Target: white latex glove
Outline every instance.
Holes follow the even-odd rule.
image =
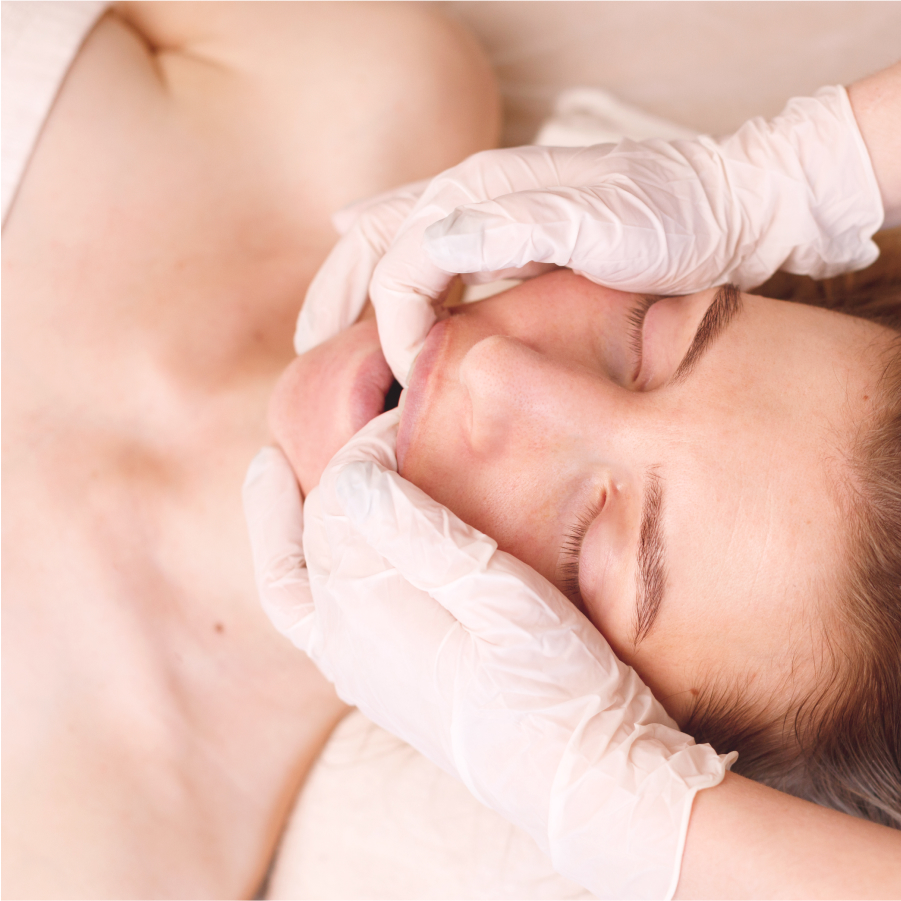
[[[843,86],[823,88],[812,98],[794,98],[774,120],[752,119],[727,139],[628,141],[585,148],[524,147],[479,153],[430,181],[402,223],[376,229],[378,242],[366,245],[365,234],[388,213],[371,206],[326,263],[308,297],[301,319],[323,306],[362,307],[367,286],[376,311],[382,346],[395,376],[403,384],[435,316],[431,302],[443,294],[453,273],[480,273],[469,281],[536,275],[553,265],[569,267],[598,283],[633,292],[684,294],[732,281],[744,290],[760,284],[779,268],[820,278],[869,265],[879,254],[871,237],[884,221],[883,205],[873,169]],[[357,259],[351,280],[347,280],[348,255]]]
[[[549,855],[556,870],[603,898],[669,898],[675,890],[692,801],[697,790],[718,784],[732,760],[682,734],[632,669],[620,662],[594,627],[550,583],[397,475],[394,444],[399,413],[392,411],[375,419],[338,453],[306,503],[303,551],[300,546],[300,496],[286,461],[271,450],[256,458],[244,492],[261,597],[274,624],[312,657],[346,701],[463,781],[478,799],[530,833]]]

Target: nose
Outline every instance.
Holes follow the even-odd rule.
[[[469,442],[475,455],[484,455],[511,450],[515,446],[548,459],[548,454],[565,453],[570,460],[577,449],[595,455],[616,458],[638,440],[648,404],[642,396],[611,381],[600,369],[593,371],[583,366],[540,353],[513,337],[492,334],[472,346],[460,363],[460,382],[465,387],[470,403]]]

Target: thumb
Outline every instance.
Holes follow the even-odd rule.
[[[249,532],[258,592],[264,610],[278,631],[290,638],[296,646],[308,652],[314,617],[314,609],[303,551],[303,510],[300,490],[293,472],[284,454],[278,448],[266,447],[261,450],[250,464],[242,490],[244,510]]]

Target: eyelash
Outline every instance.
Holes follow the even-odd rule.
[[[641,298],[640,302],[633,307],[627,316],[628,338],[635,362],[635,367],[632,382],[636,380],[641,370],[642,358],[642,334],[645,318],[651,306],[660,299],[657,295],[648,295]]]
[[[605,504],[603,497],[586,511],[581,514],[576,522],[565,536],[561,552],[565,561],[561,566],[561,584],[563,592],[578,606],[584,611],[585,607],[579,585],[579,557],[584,539],[589,528]]]

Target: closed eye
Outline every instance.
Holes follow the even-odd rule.
[[[628,341],[634,363],[632,378],[630,384],[636,384],[641,371],[643,351],[643,342],[642,338],[645,319],[650,308],[658,301],[665,298],[661,295],[645,295],[630,311],[627,318],[627,333]]]
[[[735,285],[727,284],[719,288],[701,320],[685,355],[666,382],[672,385],[684,381],[715,342],[737,318],[743,308],[740,292]],[[657,301],[669,298],[651,295],[643,297],[628,315],[628,340],[635,367],[631,385],[638,385],[643,365],[644,327],[648,311]]]
[[[580,611],[587,615],[587,609],[580,588],[580,572],[579,563],[583,543],[588,530],[602,510],[606,501],[606,495],[602,497],[581,514],[576,522],[566,534],[561,551],[562,562],[559,568],[560,587],[562,591]]]

